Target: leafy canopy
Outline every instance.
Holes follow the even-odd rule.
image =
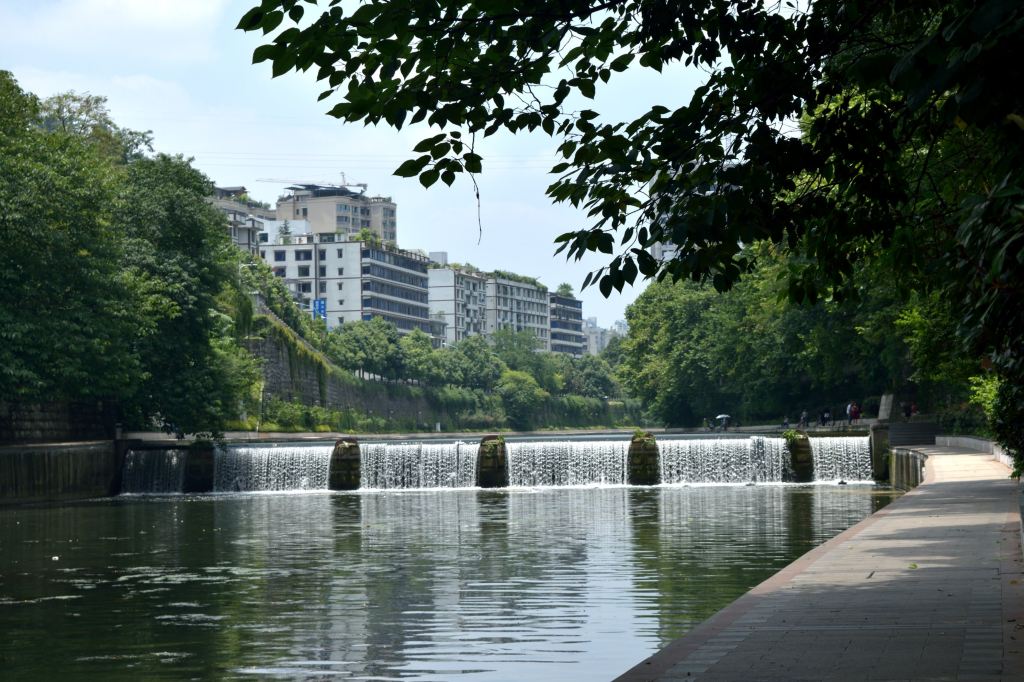
[[[593,225],[557,237],[571,257],[597,250],[615,257],[593,277],[605,295],[642,275],[708,280],[725,290],[751,265],[740,247],[764,238],[801,248],[812,260],[792,275],[791,296],[811,300],[847,282],[863,239],[891,243],[922,183],[903,174],[905,145],[968,127],[1007,136],[1015,152],[996,155],[997,175],[1014,169],[1022,133],[1020,71],[1005,68],[1015,60],[1024,14],[1021,3],[1003,0],[922,3],[823,0],[810,6],[743,0],[533,0],[526,2],[483,0],[370,0],[351,7],[334,1],[319,16],[307,17],[307,1],[265,0],[242,16],[238,28],[274,35],[253,53],[254,62],[271,61],[273,74],[313,69],[325,88],[320,98],[342,98],[329,112],[343,121],[395,126],[424,121],[442,131],[421,141],[395,173],[419,178],[425,186],[483,169],[473,141],[500,131],[540,130],[562,141],[549,196],[587,209]],[[630,67],[657,70],[678,62],[704,69],[709,76],[687,104],[673,110],[658,104],[632,121],[605,121],[597,110],[575,108],[579,100],[593,99],[598,88]],[[678,245],[675,257],[658,264],[644,249],[659,241]],[[809,135],[795,136],[786,123],[816,113]]]

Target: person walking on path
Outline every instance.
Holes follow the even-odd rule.
[[[853,401],[847,403],[846,410],[846,415],[848,426],[852,424],[852,415]]]
[[[806,409],[803,409],[800,416],[799,426],[802,428],[808,428],[808,414]]]

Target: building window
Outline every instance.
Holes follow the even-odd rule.
[[[304,207],[303,207],[301,212],[303,217],[307,217],[308,215],[308,208]]]
[[[318,268],[320,278],[321,277],[326,277],[327,267],[322,265]]]
[[[327,256],[327,252],[326,249],[319,249],[318,252],[318,258],[321,260],[326,260]]]
[[[298,266],[298,277],[310,277],[310,266]]]
[[[263,232],[259,234],[259,241],[262,243],[267,243],[269,238],[269,237],[268,233],[264,232]]]
[[[295,251],[295,260],[300,261],[312,261],[312,249],[308,250],[299,250]]]
[[[337,251],[337,256],[338,258],[342,258],[343,256],[343,250],[342,248],[338,248]]]
[[[318,236],[320,237],[320,242],[325,243],[333,243],[335,240],[335,233],[322,233]]]
[[[258,253],[260,253],[260,258],[264,260],[266,259],[266,251],[264,250],[262,250]]]
[[[338,290],[343,290],[343,282],[338,282],[337,287]]]
[[[274,250],[274,262],[282,262],[286,260],[287,256],[287,252],[282,250]]]
[[[343,307],[345,303],[345,300],[343,299],[338,299],[337,301],[339,306]]]
[[[307,282],[301,282],[297,284],[297,290],[301,293],[311,293],[312,288],[311,283]]]
[[[344,269],[343,267],[339,267],[337,270],[337,274],[340,276],[343,276],[344,274]]]
[[[277,267],[279,268],[274,268],[273,272],[275,277],[283,278],[286,277],[286,267]]]
[[[318,289],[319,293],[326,293],[327,291],[327,282],[321,281],[318,284]]]

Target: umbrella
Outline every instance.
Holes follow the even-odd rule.
[[[717,416],[716,419],[726,419],[731,418],[730,415],[726,414],[721,414]]]

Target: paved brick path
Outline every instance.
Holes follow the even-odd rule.
[[[658,680],[1024,680],[1024,590],[1016,484],[1008,478],[1008,469],[985,454],[935,446],[914,448],[928,453],[925,484],[818,548],[757,587],[675,642],[618,678],[623,681]]]

